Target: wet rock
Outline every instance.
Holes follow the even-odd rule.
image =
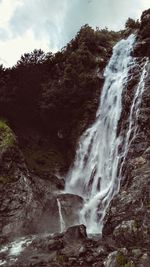
[[[86,251],[86,250],[85,246],[81,246],[79,250],[79,255],[84,255]]]
[[[136,258],[140,257],[142,253],[141,249],[134,249],[133,248],[132,253]]]
[[[117,251],[114,251],[109,254],[104,262],[104,266],[107,267],[119,267],[124,266],[135,267],[135,266],[132,260],[129,259],[127,253],[128,253],[126,249],[124,248],[121,249]]]
[[[115,239],[118,243],[119,244],[117,245],[122,244],[125,242],[126,245],[128,245],[128,243],[132,242],[132,243],[139,238],[138,233],[138,229],[136,223],[136,221],[132,220],[128,221],[124,221],[115,228],[113,234]]]
[[[93,263],[95,259],[94,255],[91,255],[86,258],[86,262],[92,264]]]
[[[145,151],[143,155],[144,158],[148,160],[150,160],[150,147],[148,147]]]
[[[148,75],[146,79],[145,88],[143,95],[140,111],[138,115],[138,128],[137,133],[135,137],[130,146],[127,160],[124,169],[124,173],[125,179],[122,183],[120,191],[117,196],[115,196],[111,203],[106,215],[105,220],[103,234],[104,240],[109,236],[113,238],[115,242],[115,246],[121,247],[131,248],[141,252],[137,256],[136,253],[132,253],[133,257],[129,261],[131,265],[138,266],[139,260],[140,255],[144,252],[143,249],[144,247],[146,253],[149,249],[150,244],[149,239],[149,225],[148,221],[150,220],[149,204],[150,194],[149,190],[150,182],[150,160],[149,156],[150,138],[150,126],[149,119],[150,109],[149,105],[150,101],[150,82],[149,75],[150,71],[148,66]],[[142,46],[145,45],[149,46],[149,40],[145,39],[144,41],[140,40]],[[131,86],[128,95],[131,99],[131,92],[135,88]],[[124,114],[123,120],[127,119],[126,118],[126,114]],[[141,49],[140,55],[144,54]],[[130,99],[128,99],[128,103],[130,103]],[[126,113],[128,111],[127,107],[126,109]],[[127,104],[125,102],[125,108]],[[122,126],[125,127],[125,124]],[[130,258],[130,255],[127,256]]]
[[[129,163],[131,165],[132,169],[136,169],[140,167],[141,166],[142,166],[146,163],[146,159],[145,159],[141,156],[142,157],[135,158],[130,160]]]
[[[149,267],[150,265],[150,255],[147,254],[149,253],[144,253],[140,259],[138,264],[137,267]]]
[[[63,241],[65,244],[76,243],[74,242],[81,243],[85,241],[87,237],[86,228],[84,225],[75,225],[77,226],[73,226],[67,229],[66,233],[64,234]]]
[[[46,204],[49,199],[50,201],[50,194],[51,182],[41,180],[34,177],[31,178],[28,171],[22,154],[18,147],[17,140],[11,145],[5,145],[5,147],[0,147],[0,237],[2,238],[3,236],[11,238],[25,234],[35,233],[40,229],[37,229],[39,217],[43,215]],[[46,231],[50,228],[46,227]],[[42,223],[41,226],[42,229]]]
[[[116,267],[117,265],[117,260],[116,260],[118,252],[117,251],[113,251],[115,252],[110,253],[104,263],[104,266],[107,267]]]
[[[103,267],[104,266],[102,262],[97,262],[93,264],[92,263],[92,267]]]
[[[62,250],[60,252],[61,255],[67,257],[67,258],[74,257],[78,257],[78,258],[86,255],[87,250],[86,247],[86,240],[87,236],[86,233],[86,229],[84,225],[76,225],[78,226],[73,226],[67,229],[67,230],[64,234],[62,238],[63,246]]]
[[[62,216],[65,224],[65,225],[66,230],[69,226],[75,225],[78,225],[80,222],[79,214],[83,206],[83,199],[79,196],[71,194],[66,193],[64,194],[59,194],[57,197],[57,199],[59,199],[61,207]]]
[[[132,246],[143,247],[143,246],[148,248],[150,245],[150,241],[148,237],[149,227],[148,221],[150,220],[149,205],[150,194],[149,189],[150,181],[149,176],[150,178],[150,162],[143,163],[143,159],[144,158],[140,159],[140,163],[136,165],[136,168],[131,170],[132,174],[129,175],[130,183],[129,181],[121,188],[120,192],[113,200],[111,204],[105,219],[103,234],[104,237],[108,235],[112,234],[116,242],[120,246]],[[137,162],[137,159],[134,161]]]
[[[3,261],[7,261],[7,265],[4,264],[4,267],[13,266],[17,267],[34,266],[47,266],[45,267],[54,266],[80,266],[80,263],[86,263],[86,267],[93,263],[95,258],[91,250],[87,249],[86,244],[87,237],[86,232],[85,226],[81,225],[77,225],[79,226],[74,226],[70,228],[64,233],[55,235],[45,234],[30,236],[23,239],[18,240],[12,243],[10,243],[3,248],[3,251],[5,251],[5,255],[3,255]],[[0,256],[2,259],[2,251],[0,251]]]
[[[64,217],[66,228],[71,225],[78,224],[79,222],[79,210],[81,209],[83,202],[82,198],[74,195],[66,194],[59,194],[64,188],[64,180],[60,179],[53,175],[46,177],[42,179],[37,176],[29,174],[29,173],[22,154],[18,147],[16,140],[12,146],[6,146],[5,149],[0,147],[0,240],[6,238],[12,239],[19,236],[24,235],[48,232],[58,232],[61,230],[60,223],[60,216],[57,198],[59,198],[62,208],[62,214]]]

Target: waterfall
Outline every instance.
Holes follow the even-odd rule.
[[[141,102],[144,89],[145,85],[145,80],[148,74],[147,68],[148,68],[149,63],[149,59],[147,58],[145,58],[145,63],[144,63],[141,75],[140,80],[134,94],[134,97],[131,105],[130,112],[128,120],[128,129],[124,138],[123,143],[123,150],[122,159],[123,159],[121,164],[119,174],[121,178],[122,169],[124,165],[129,149],[132,142],[136,136],[137,128],[137,122],[138,116],[140,109]]]
[[[130,56],[135,39],[135,35],[130,35],[128,39],[119,41],[114,48],[112,56],[104,72],[105,81],[101,95],[100,104],[96,115],[96,119],[93,125],[84,132],[80,139],[74,164],[67,176],[66,181],[66,191],[73,194],[79,195],[84,198],[85,203],[80,215],[81,223],[85,224],[89,233],[102,233],[103,221],[108,206],[114,195],[118,192],[120,185],[121,171],[119,173],[119,166],[121,170],[121,162],[123,166],[123,161],[127,154],[131,133],[136,132],[136,127],[134,122],[137,115],[144,86],[144,80],[146,71],[147,61],[144,65],[139,84],[136,91],[135,96],[131,105],[128,130],[125,137],[117,133],[119,120],[121,116],[122,108],[122,99],[123,93],[127,86],[128,74],[131,68],[135,65],[135,60]],[[120,152],[120,147],[124,149]]]
[[[66,228],[64,219],[63,218],[61,204],[60,200],[57,198],[58,209],[59,213],[60,227],[60,232],[62,233],[65,229]]]
[[[29,237],[24,237],[17,239],[17,240],[10,243],[6,245],[1,247],[0,250],[0,266],[6,266],[6,262],[8,265],[7,266],[12,266],[11,263],[14,264],[12,263],[16,262],[17,258],[25,249],[26,248],[31,244],[34,239],[35,236],[34,235]],[[9,255],[8,257],[8,261],[7,263],[6,261],[3,256],[5,253]]]

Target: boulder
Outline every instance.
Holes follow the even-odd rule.
[[[82,197],[72,194],[65,193],[63,194],[59,194],[57,197],[58,201],[59,200],[61,207],[61,211],[62,215],[65,225],[65,229],[66,229],[70,226],[74,225],[78,225],[80,222],[80,212],[83,206],[83,201]]]
[[[115,196],[111,203],[106,215],[103,232],[103,236],[112,235],[118,246],[125,246],[129,247],[136,246],[140,248],[144,246],[145,248],[150,246],[150,241],[148,236],[150,215],[149,210],[149,204],[150,194],[149,189],[150,181],[149,176],[150,178],[150,163],[148,160],[145,165],[143,158],[132,160],[132,164],[139,162],[134,168],[129,170],[133,173],[127,178],[131,180],[121,188],[119,195]]]
[[[78,225],[69,228],[65,233],[52,235],[48,234],[44,234],[24,237],[14,241],[2,247],[0,251],[0,258],[2,259],[0,263],[2,263],[4,267],[9,266],[14,267],[37,266],[35,267],[43,266],[47,267],[52,266],[50,267],[63,266],[77,266],[76,264],[80,265],[81,257],[85,263],[85,259],[89,260],[89,257],[87,258],[87,254],[86,241],[87,240],[86,229],[84,225]],[[86,266],[91,266],[87,264]]]
[[[135,267],[135,265],[133,261],[129,259],[128,251],[124,248],[119,249],[121,250],[115,251],[114,251],[109,254],[104,262],[104,266],[107,267],[123,267],[127,266],[131,267]]]
[[[81,243],[85,241],[87,237],[86,228],[84,225],[78,225],[70,227],[69,227],[65,233],[63,238],[63,242],[66,244],[68,244]]]

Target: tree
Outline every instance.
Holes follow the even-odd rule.
[[[125,24],[125,27],[131,29],[138,29],[140,25],[139,21],[137,19],[136,21],[133,19],[132,18],[128,18],[128,19]]]
[[[15,67],[26,66],[26,68],[29,64],[29,66],[31,65],[35,65],[44,63],[46,56],[44,52],[40,49],[39,50],[35,49],[33,52],[29,53],[25,53],[25,54],[21,56],[21,58],[17,63]]]

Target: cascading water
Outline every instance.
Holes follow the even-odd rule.
[[[133,121],[140,103],[138,99],[142,96],[142,92],[144,87],[144,80],[146,68],[146,62],[141,75],[141,79],[132,104],[129,117],[129,127],[125,141],[123,139],[121,135],[117,133],[118,127],[118,123],[120,119],[122,110],[122,96],[127,84],[129,71],[135,62],[130,55],[132,50],[135,39],[135,35],[130,35],[127,40],[122,40],[114,47],[112,56],[105,70],[104,77],[105,75],[105,81],[102,92],[99,106],[96,117],[95,123],[90,128],[85,131],[80,140],[73,168],[69,172],[66,181],[66,191],[83,197],[85,201],[84,207],[81,212],[81,223],[85,224],[89,233],[102,233],[103,221],[106,210],[113,196],[118,192],[120,185],[120,174],[118,171],[121,162],[123,162],[122,157],[126,156],[131,133],[132,131]],[[123,149],[120,156],[120,146],[122,145]]]
[[[149,64],[149,59],[147,58],[145,58],[145,63],[144,63],[141,75],[140,80],[136,89],[133,100],[131,105],[130,112],[128,120],[128,130],[125,134],[122,144],[123,150],[122,159],[123,159],[120,167],[119,176],[121,176],[122,170],[123,167],[129,150],[129,148],[136,135],[137,129],[138,128],[137,125],[138,114],[139,114],[142,97],[145,85],[145,78],[147,77],[148,73],[147,69]]]
[[[60,232],[63,233],[61,232],[65,231],[66,226],[65,223],[64,219],[63,218],[61,204],[60,200],[57,198],[57,202],[59,214],[60,226]]]

